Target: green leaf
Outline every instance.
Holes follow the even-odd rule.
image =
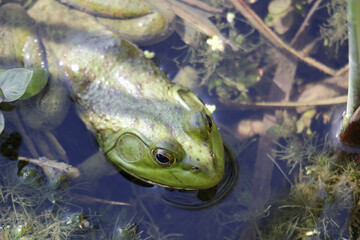
[[[5,96],[1,88],[0,89],[0,102],[3,102],[5,98]]]
[[[290,0],[272,0],[268,6],[268,10],[270,14],[275,15],[277,15],[286,12],[291,6],[292,1]]]
[[[48,71],[44,70],[46,69],[39,68],[35,68],[37,69],[33,69],[33,74],[30,82],[24,93],[20,98],[20,100],[24,100],[29,98],[39,93],[46,85],[48,81]]]
[[[3,130],[5,125],[5,121],[4,116],[1,110],[0,113],[0,134],[1,134]]]
[[[21,68],[14,68],[1,73],[0,76],[0,87],[5,97],[4,102],[10,102],[16,100],[21,97],[24,93],[32,77],[34,71]]]

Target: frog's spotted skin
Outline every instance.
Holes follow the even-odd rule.
[[[54,65],[61,69],[56,77],[68,83],[73,98],[79,105],[79,112],[85,123],[95,132],[99,144],[110,160],[128,173],[149,182],[168,187],[187,189],[202,189],[209,188],[217,184],[224,174],[224,153],[221,137],[218,130],[209,113],[203,104],[192,92],[170,83],[162,73],[149,60],[144,57],[142,52],[133,45],[97,23],[95,18],[89,15],[66,7],[54,1],[40,0],[34,6],[29,13],[41,27],[39,31],[48,56],[55,61]]]

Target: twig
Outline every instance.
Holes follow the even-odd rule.
[[[323,72],[332,76],[339,76],[338,71],[335,70],[319,62],[312,58],[305,56],[301,53],[292,48],[281,40],[269,27],[265,25],[261,18],[242,0],[229,0],[234,6],[250,23],[254,27],[277,48],[286,52],[287,53],[292,55],[304,62],[314,67]]]
[[[349,71],[349,64],[346,65],[337,71],[335,76],[340,76],[345,73]]]
[[[295,44],[301,34],[308,25],[308,23],[310,19],[317,9],[320,4],[322,0],[317,0],[313,5],[307,14],[307,15],[301,25],[297,32],[291,41],[290,44],[292,47]]]
[[[80,176],[81,175],[79,171],[76,167],[72,167],[72,166],[68,164],[63,162],[59,162],[55,160],[51,160],[45,157],[39,157],[38,159],[32,158],[23,157],[19,156],[18,159],[20,161],[25,161],[36,165],[42,167],[45,173],[48,177],[54,177],[47,174],[53,174],[53,170],[59,171],[66,174],[70,177],[72,178],[76,178]]]
[[[237,109],[250,109],[256,110],[260,108],[287,108],[306,107],[323,106],[327,106],[341,104],[346,103],[347,99],[347,96],[340,96],[332,98],[317,100],[318,101],[304,102],[256,102],[252,103],[246,102],[239,102],[227,100],[220,100],[224,105],[234,110]]]
[[[97,202],[109,204],[111,205],[126,206],[131,206],[131,204],[123,202],[107,200],[102,199],[94,197],[92,197],[84,195],[80,195],[76,194],[75,196],[75,200],[80,201],[78,202],[93,203]]]

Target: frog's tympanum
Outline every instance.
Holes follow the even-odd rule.
[[[171,83],[161,71],[149,60],[145,58],[141,50],[114,31],[103,24],[104,20],[99,20],[99,16],[106,18],[103,14],[91,15],[73,6],[69,7],[58,2],[49,0],[39,0],[28,12],[30,21],[21,21],[19,17],[12,17],[14,22],[9,25],[18,30],[29,31],[30,24],[34,24],[41,43],[36,45],[44,47],[42,65],[48,68],[52,79],[60,80],[67,87],[71,97],[78,105],[78,112],[85,124],[94,132],[101,149],[110,161],[126,172],[147,182],[166,187],[185,189],[206,189],[218,184],[224,173],[224,151],[220,134],[209,112],[201,101],[189,90]],[[18,55],[22,57],[25,66],[31,65],[31,61],[36,58],[29,49],[34,45],[34,39],[29,36],[14,43],[23,44],[17,49],[22,49]],[[2,14],[14,15],[13,10],[24,14],[16,4],[8,4],[3,6]],[[27,25],[20,26],[22,22]],[[143,25],[139,23],[139,28]]]

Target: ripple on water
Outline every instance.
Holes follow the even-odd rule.
[[[230,192],[234,186],[238,178],[238,167],[236,161],[236,159],[225,146],[225,157],[226,163],[225,168],[225,172],[224,176],[218,185],[209,189],[197,190],[179,190],[163,189],[161,195],[164,202],[174,207],[191,210],[197,210],[207,208],[212,206],[216,204],[225,198]]]

